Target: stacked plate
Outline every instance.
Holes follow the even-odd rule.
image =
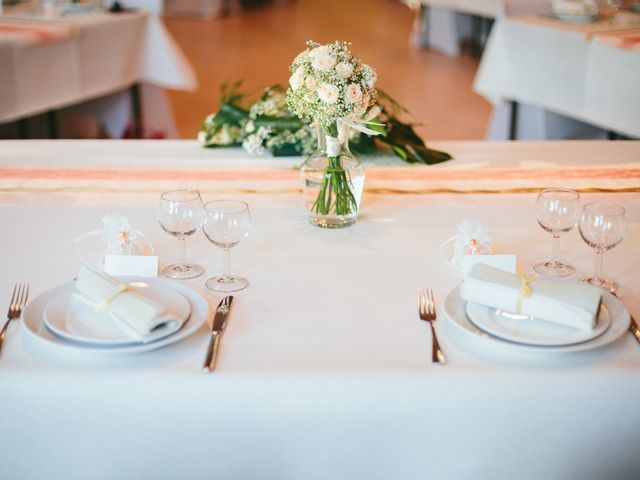
[[[143,342],[133,338],[126,334],[108,314],[95,312],[74,299],[75,285],[70,283],[53,288],[41,294],[30,302],[23,312],[23,322],[28,333],[37,339],[52,345],[106,355],[139,353],[159,348],[180,341],[198,329],[206,320],[209,308],[207,300],[193,289],[179,282],[167,279],[138,277],[118,277],[119,281],[126,283],[132,290],[137,291],[158,303],[166,307],[167,312],[183,323],[179,329],[160,329],[154,332]]]
[[[595,329],[591,330],[581,330],[541,320],[514,314],[463,300],[460,293],[460,289],[456,288],[445,299],[445,312],[450,323],[470,338],[480,339],[481,341],[522,351],[550,353],[566,353],[596,348],[609,344],[627,332],[630,322],[629,313],[621,302],[609,293],[603,291],[601,307]]]

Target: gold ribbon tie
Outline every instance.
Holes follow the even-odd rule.
[[[104,312],[108,311],[110,305],[113,300],[118,296],[128,290],[127,284],[119,283],[109,295],[106,299],[96,306],[95,310]]]
[[[539,275],[535,274],[528,278],[522,274],[518,273],[518,277],[520,278],[521,282],[520,288],[516,305],[516,313],[521,315],[521,310],[523,299],[531,297],[532,290],[530,284],[539,278]]]

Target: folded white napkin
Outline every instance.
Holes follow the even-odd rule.
[[[96,309],[106,311],[122,328],[128,335],[144,343],[164,337],[180,329],[185,320],[166,313],[166,308],[141,294],[128,290],[126,284],[120,283],[114,278],[104,273],[85,266],[81,270],[76,280],[76,288],[79,293],[74,296]]]
[[[569,282],[540,277],[528,282],[520,276],[483,264],[476,264],[470,269],[461,286],[461,295],[464,300],[511,312],[519,313],[543,320],[585,330],[595,328],[598,313],[601,301],[601,292],[599,288],[585,283]]]

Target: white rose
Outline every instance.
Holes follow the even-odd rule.
[[[346,62],[341,62],[336,65],[336,70],[342,77],[346,79],[350,77],[352,75],[353,71],[353,66],[350,64]]]
[[[310,76],[306,78],[304,83],[307,88],[311,90],[316,90],[318,85],[317,86],[317,81],[312,77]]]
[[[362,91],[359,85],[354,83],[348,85],[347,90],[347,99],[350,103],[354,104],[356,103],[361,99],[362,95]]]
[[[339,95],[339,91],[337,87],[331,84],[327,83],[323,83],[318,87],[317,92],[319,98],[325,103],[329,104],[333,104],[337,102]]]
[[[209,114],[205,119],[205,124],[210,124],[212,123],[215,116],[215,114],[211,113],[213,114]]]
[[[301,52],[297,55],[293,61],[293,64],[295,64],[301,61],[305,55],[309,53],[309,51],[310,50],[306,49],[305,50]]]
[[[205,143],[207,140],[207,135],[205,131],[199,131],[197,137],[198,142],[203,143]]]
[[[366,111],[369,106],[371,100],[369,95],[367,94],[363,94],[360,99],[360,101],[358,105],[359,109],[363,111],[363,114],[365,110]]]
[[[336,63],[336,58],[328,54],[321,54],[314,57],[312,64],[314,69],[325,72],[330,71],[334,67]]]
[[[330,51],[329,47],[327,45],[323,45],[312,49],[309,53],[309,55],[313,58],[320,55],[327,55],[331,52]]]
[[[368,87],[372,88],[377,80],[377,74],[370,66],[366,65],[363,68],[364,72],[363,73],[364,78],[366,79],[366,83]]]
[[[302,68],[298,68],[291,76],[289,79],[289,83],[293,91],[296,91],[303,85],[304,81],[303,71]]]

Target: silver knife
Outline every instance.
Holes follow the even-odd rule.
[[[205,360],[203,366],[204,371],[209,372],[215,369],[219,340],[226,325],[227,317],[233,300],[233,296],[227,296],[218,304],[212,325],[211,336],[207,349]]]
[[[635,320],[629,313],[630,317],[630,324],[629,329],[639,343],[640,343],[640,328]]]

